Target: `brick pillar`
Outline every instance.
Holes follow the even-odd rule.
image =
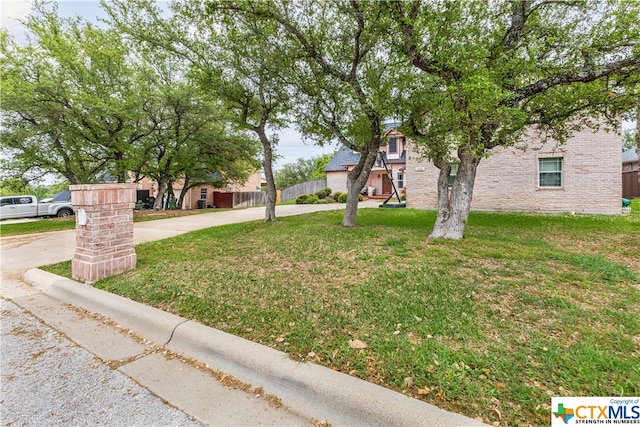
[[[133,209],[135,205],[137,184],[114,184],[74,185],[70,186],[72,201],[76,214],[76,249],[72,263],[72,277],[77,280],[81,280],[87,283],[93,283],[100,279],[121,273],[136,268],[136,255],[133,243]]]

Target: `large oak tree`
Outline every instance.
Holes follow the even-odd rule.
[[[402,69],[398,68],[386,36],[389,14],[383,14],[376,3],[365,1],[331,1],[311,0],[295,2],[272,0],[268,1],[207,1],[209,12],[214,15],[223,11],[227,13],[277,24],[283,36],[277,40],[271,39],[270,44],[285,44],[292,59],[289,81],[296,94],[296,120],[301,131],[306,135],[318,137],[320,141],[336,140],[360,154],[359,162],[347,175],[348,196],[342,226],[355,227],[359,193],[366,184],[380,147],[383,122],[394,114],[395,106],[392,101],[392,94],[396,91]]]
[[[139,93],[146,84],[138,79],[128,59],[128,50],[114,30],[102,29],[76,19],[60,19],[55,10],[38,3],[35,14],[28,18],[26,25],[31,35],[26,45],[17,44],[4,32],[0,33],[2,54],[0,58],[0,78],[2,82],[2,148],[10,159],[9,163],[15,175],[26,174],[35,178],[49,172],[63,176],[72,184],[92,182],[109,169],[122,181],[125,177],[130,157],[125,154],[152,130],[139,114]]]
[[[619,126],[620,112],[637,105],[640,64],[640,3],[631,1],[471,1],[461,2],[394,1],[383,5],[394,18],[393,30],[399,48],[418,73],[413,83],[417,90],[407,104],[404,130],[412,138],[423,154],[439,168],[437,218],[431,237],[457,239],[462,238],[471,203],[478,163],[496,147],[509,147],[519,142],[527,130],[562,143],[579,127]],[[453,156],[459,158],[459,167],[452,189],[448,185]]]
[[[8,175],[34,178],[49,173],[63,176],[72,184],[96,182],[107,173],[122,183],[132,173],[135,180],[145,175],[158,181],[160,196],[156,201],[159,208],[164,194],[172,195],[172,183],[183,180],[183,193],[191,186],[201,184],[220,184],[243,181],[256,170],[256,144],[246,131],[234,129],[219,97],[204,97],[187,75],[185,61],[126,39],[117,28],[102,24],[98,26],[84,22],[80,18],[66,19],[58,17],[56,8],[38,3],[34,14],[25,23],[31,34],[24,45],[15,42],[4,32],[0,34],[2,51],[0,76],[2,80],[2,148],[6,156],[5,170]]]
[[[205,96],[223,100],[225,109],[231,114],[227,117],[238,129],[255,133],[263,148],[263,165],[267,186],[267,202],[265,212],[265,221],[275,221],[276,190],[273,177],[273,162],[277,137],[269,133],[284,124],[283,119],[290,106],[291,95],[281,77],[282,70],[288,70],[289,57],[267,42],[278,38],[275,27],[223,13],[215,17],[209,16],[200,3],[175,3],[170,17],[166,17],[150,0],[121,1],[103,3],[120,30],[128,34],[139,43],[163,50],[186,62],[190,67],[189,76],[198,83]]]

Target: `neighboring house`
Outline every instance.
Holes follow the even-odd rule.
[[[533,135],[528,136],[527,150],[498,147],[492,150],[490,157],[481,160],[478,166],[471,209],[614,214],[621,214],[621,165],[620,161],[621,139],[615,132],[595,131],[584,129],[574,134],[563,146],[551,141],[543,145],[539,138]],[[409,146],[407,158],[407,207],[423,209],[435,209],[437,200],[437,181],[439,171],[432,163],[420,160],[418,155]]]
[[[390,180],[383,165],[375,164],[371,171],[367,185],[367,192],[369,196],[376,196],[385,198],[392,194],[393,190],[391,179],[400,193],[404,192],[406,179],[405,174],[407,141],[403,134],[396,130],[395,125],[387,125],[383,137],[383,143],[380,147],[380,151],[386,153],[386,162],[391,174]],[[346,146],[342,146],[324,169],[327,176],[327,185],[332,191],[347,192],[347,181],[348,173],[357,165],[360,158],[360,153],[355,152]]]
[[[223,188],[215,188],[209,185],[196,186],[189,189],[184,200],[183,209],[196,209],[200,200],[204,200],[204,206],[215,206],[214,197],[214,192],[224,192],[228,193],[239,192],[261,192],[261,171],[259,170],[253,174],[243,183],[233,184]],[[174,194],[179,197],[182,187],[181,183],[174,184]]]
[[[243,183],[230,185],[224,188],[216,188],[210,185],[195,186],[189,189],[184,199],[183,209],[197,209],[199,206],[199,201],[204,199],[204,207],[214,205],[214,192],[261,192],[261,171],[259,170],[253,174]],[[150,197],[157,197],[157,192],[158,186],[156,182],[147,178],[144,178],[138,182],[140,190],[149,190]],[[177,200],[179,197],[183,187],[182,181],[173,184],[174,193]]]

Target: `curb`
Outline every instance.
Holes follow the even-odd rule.
[[[231,375],[243,382],[262,387],[266,393],[275,395],[293,411],[317,420],[326,420],[334,425],[399,426],[480,426],[484,424],[461,415],[445,411],[432,405],[382,387],[318,365],[293,361],[285,353],[113,294],[37,269],[30,269],[23,277],[46,294],[63,302],[68,302],[108,317],[145,338],[154,340],[175,352],[207,364],[212,368]]]
[[[161,346],[169,342],[172,334],[176,327],[187,320],[181,317],[141,304],[120,296],[38,269],[31,269],[24,273],[24,279],[31,283],[45,294],[60,301],[70,303],[80,307],[103,315],[130,329],[146,339],[157,342]]]

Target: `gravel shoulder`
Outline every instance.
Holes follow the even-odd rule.
[[[61,333],[50,327],[15,304],[5,299],[0,299],[1,325],[1,357],[2,363],[0,381],[0,424],[16,426],[72,425],[146,426],[163,425],[197,426],[202,425],[179,410],[166,404],[159,398],[120,372],[109,368],[91,353],[76,345]]]

